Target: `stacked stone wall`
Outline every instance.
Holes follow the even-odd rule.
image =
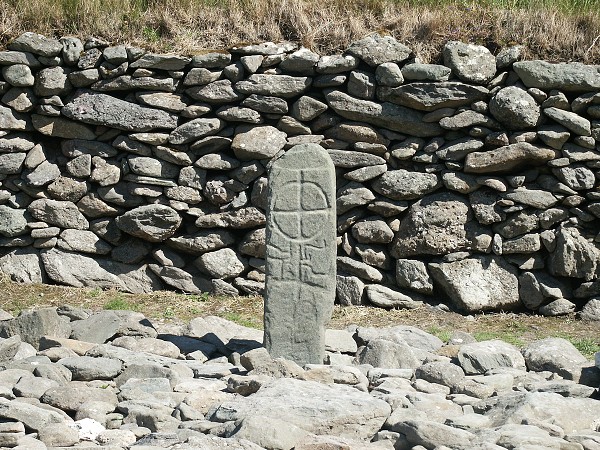
[[[443,64],[423,64],[406,46],[389,37],[374,35],[353,43],[343,55],[321,56],[291,43],[251,45],[190,56],[149,54],[142,49],[74,38],[52,39],[26,32],[1,52],[0,111],[0,270],[15,280],[117,289],[137,293],[169,288],[189,293],[258,294],[264,288],[265,216],[268,169],[274,160],[297,143],[317,143],[328,150],[337,172],[338,256],[337,301],[343,304],[373,304],[385,307],[414,307],[422,303],[446,302],[463,311],[526,309],[552,315],[579,310],[600,294],[598,237],[600,212],[600,66],[520,60],[520,47],[505,48],[496,57],[483,47],[451,41],[444,47]]]

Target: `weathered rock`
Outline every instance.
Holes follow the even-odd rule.
[[[452,108],[469,105],[476,101],[485,100],[489,93],[488,89],[459,82],[452,82],[426,83],[412,83],[394,88],[380,88],[377,93],[380,100],[424,111],[434,111],[443,108]]]
[[[439,178],[436,174],[429,174],[417,172],[411,172],[400,168],[399,170],[387,171],[373,183],[373,189],[378,193],[394,200],[410,200],[419,198],[438,189],[441,185]]]
[[[42,283],[45,279],[45,275],[43,267],[41,263],[38,251],[34,249],[15,249],[0,257],[0,272],[14,281],[21,283]]]
[[[199,118],[190,121],[176,128],[169,136],[169,142],[172,144],[184,144],[211,135],[216,134],[224,126],[224,122],[217,118]]]
[[[540,109],[533,97],[523,90],[517,87],[510,86],[504,88],[497,92],[491,100],[489,105],[490,111],[494,118],[511,130],[520,130],[530,128],[538,125],[540,118]]]
[[[555,64],[545,61],[535,60],[533,61],[520,61],[513,64],[513,69],[526,86],[530,88],[539,88],[543,90],[559,89],[570,92],[585,92],[597,90],[600,86],[600,76],[593,66],[576,63],[561,63]]]
[[[482,152],[475,152],[469,153],[466,157],[464,171],[467,173],[492,173],[505,172],[522,168],[528,166],[534,166],[541,165],[556,157],[554,150],[537,147],[531,144],[524,142],[520,142],[496,149]]]
[[[421,113],[401,106],[386,102],[382,104],[366,100],[362,100],[354,98],[340,91],[332,91],[326,94],[326,99],[330,107],[341,116],[347,119],[365,122],[377,126],[419,137],[435,136],[440,133],[440,127],[436,124],[423,122]]]
[[[422,305],[422,302],[416,301],[409,296],[381,285],[367,285],[365,289],[368,300],[373,304],[380,307],[386,308],[403,309],[413,309]]]
[[[433,286],[431,277],[428,272],[424,262],[417,260],[403,259],[401,258],[396,261],[396,281],[399,287],[406,288],[426,294],[433,294]]]
[[[101,93],[81,91],[61,110],[62,114],[71,119],[94,125],[102,125],[128,131],[149,131],[155,129],[173,129],[177,127],[177,117],[173,114],[160,110],[144,107]]]
[[[46,199],[39,199],[34,201],[27,207],[31,215],[37,219],[62,228],[85,229],[89,228],[89,223],[79,211],[74,203],[66,201],[61,201]]]
[[[222,279],[233,278],[241,274],[246,268],[247,264],[245,260],[238,255],[237,255],[235,251],[229,248],[225,248],[218,250],[204,253],[197,259],[195,263],[198,268],[212,277]]]
[[[451,193],[441,193],[424,197],[410,207],[407,218],[402,221],[394,239],[391,254],[397,258],[426,254],[440,255],[465,250],[471,247],[471,243],[478,230],[477,224],[472,221],[472,214],[467,201],[461,196]]]
[[[29,32],[25,32],[15,39],[11,41],[8,45],[9,50],[27,52],[46,57],[50,57],[57,56],[62,51],[63,47],[61,43],[57,40],[48,38],[40,34]]]
[[[458,355],[458,360],[465,373],[470,374],[484,374],[490,370],[503,367],[518,369],[525,369],[525,360],[518,349],[512,345],[500,340],[493,340],[461,345]]]
[[[253,94],[264,95],[270,95],[278,97],[288,98],[293,97],[302,93],[311,85],[311,79],[307,77],[295,77],[287,75],[254,74],[244,80],[235,84],[235,89],[240,92],[247,95]]]
[[[277,154],[283,148],[286,143],[286,133],[282,132],[271,126],[255,127],[245,132],[237,133],[232,141],[231,146],[237,158],[244,160],[262,159],[271,158]]]
[[[455,41],[451,41],[445,44],[443,51],[444,64],[452,70],[462,81],[469,82],[476,84],[484,84],[490,81],[496,74],[496,58],[484,47]]]
[[[528,369],[538,372],[545,371],[550,371],[570,380],[572,371],[574,369],[588,364],[588,360],[567,340],[560,338],[547,338],[532,343],[523,349],[523,354]]]
[[[237,420],[254,415],[271,417],[291,423],[307,431],[318,434],[332,434],[350,438],[369,439],[378,431],[390,412],[390,407],[384,402],[352,388],[338,385],[329,386],[314,382],[289,379],[278,379],[265,386],[252,396],[221,404],[208,413],[211,420]]]
[[[555,251],[551,253],[549,261],[549,269],[551,274],[557,276],[564,276],[578,278],[582,278],[588,281],[594,278],[600,259],[600,252],[595,245],[584,238],[580,233],[577,228],[571,227],[561,227],[558,231],[556,238],[556,247]]]
[[[58,315],[55,308],[44,308],[34,311],[25,311],[16,318],[6,321],[0,322],[0,337],[8,337],[16,335],[20,336],[22,341],[26,342],[38,348],[40,339],[43,336],[68,337],[70,333],[70,328],[68,321]]]
[[[430,263],[428,267],[435,281],[440,284],[443,290],[457,308],[470,312],[503,309],[515,309],[519,304],[518,282],[516,270],[501,259],[488,256],[480,256],[447,263]]]
[[[591,124],[589,120],[584,118],[577,114],[570,111],[566,111],[555,107],[543,108],[544,114],[574,133],[583,136],[587,136],[591,135]]]
[[[127,212],[116,219],[116,223],[119,228],[127,233],[151,242],[160,242],[172,236],[176,231],[180,225],[182,220],[178,213],[170,207],[161,205],[144,205]]]

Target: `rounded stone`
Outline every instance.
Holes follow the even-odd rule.
[[[540,108],[533,97],[524,90],[514,86],[510,86],[502,89],[491,99],[489,106],[491,114],[500,122],[508,128],[512,130],[522,130],[536,126],[539,122],[541,113]]]
[[[216,251],[205,253],[198,258],[195,263],[198,268],[209,275],[214,278],[223,279],[232,278],[238,276],[244,271],[247,265],[246,261],[244,259],[237,255],[235,251],[229,248],[224,248]]]

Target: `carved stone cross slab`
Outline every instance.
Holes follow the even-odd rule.
[[[301,365],[310,363],[322,364],[325,351],[325,326],[331,317],[335,297],[336,253],[335,172],[333,164],[326,150],[316,144],[301,144],[293,147],[274,163],[269,174],[268,206],[266,232],[267,251],[266,256],[266,278],[264,324],[265,330],[264,343],[271,356],[290,359]]]

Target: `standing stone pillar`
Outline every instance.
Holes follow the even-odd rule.
[[[266,233],[266,274],[264,328],[264,343],[271,356],[290,359],[301,365],[310,363],[322,364],[325,352],[325,326],[331,317],[335,297],[336,277],[336,224],[335,201],[335,172],[333,164],[326,150],[316,144],[301,144],[293,147],[272,165],[269,175],[268,203]]]

